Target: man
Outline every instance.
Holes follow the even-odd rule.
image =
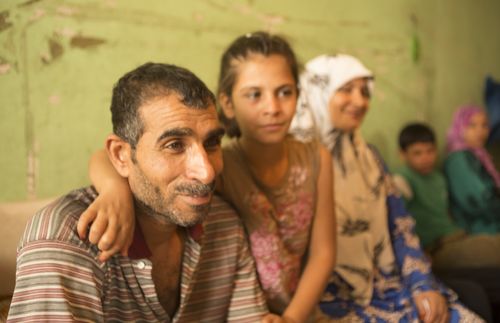
[[[171,65],[148,63],[124,75],[114,87],[111,108],[114,133],[107,138],[106,149],[113,166],[122,177],[127,178],[135,201],[136,227],[133,241],[127,256],[114,255],[105,263],[98,262],[99,250],[89,242],[80,240],[76,229],[79,216],[98,196],[93,187],[76,190],[61,198],[37,213],[28,225],[19,247],[16,286],[9,314],[9,321],[147,321],[187,321],[191,322],[210,321],[257,321],[267,313],[265,302],[257,281],[254,266],[241,224],[233,210],[213,193],[215,177],[222,171],[222,157],[220,143],[223,131],[218,122],[213,95],[195,75],[185,69]]]

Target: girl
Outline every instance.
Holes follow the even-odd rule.
[[[295,55],[287,42],[280,37],[263,32],[257,32],[239,37],[231,44],[222,57],[220,70],[218,96],[220,107],[219,114],[227,129],[227,133],[232,139],[223,145],[224,170],[217,186],[218,192],[235,206],[242,219],[248,234],[260,282],[265,294],[270,311],[281,316],[285,321],[298,322],[318,319],[313,312],[333,268],[335,256],[335,228],[332,185],[331,158],[327,151],[316,143],[305,144],[297,141],[287,134],[290,123],[295,113],[298,93],[298,70]],[[98,241],[108,222],[117,224],[116,218],[124,204],[131,211],[129,194],[115,194],[115,187],[123,188],[122,179],[112,180],[117,174],[112,174],[101,154],[91,164],[92,178],[105,202],[83,215],[80,221],[82,232],[100,209],[105,211],[93,222],[93,241]],[[128,211],[128,223],[133,222],[133,215]],[[110,225],[111,234],[115,235],[118,229]],[[104,243],[99,247],[108,247]]]
[[[335,318],[348,321],[383,322],[415,322],[420,319],[424,322],[447,322],[449,316],[453,323],[463,319],[480,319],[457,303],[448,291],[440,290],[430,271],[430,265],[425,259],[416,236],[413,231],[413,220],[404,210],[401,199],[397,196],[386,167],[376,150],[365,142],[359,130],[369,107],[373,83],[373,73],[354,57],[346,55],[329,56],[323,55],[310,61],[301,77],[301,94],[296,117],[292,124],[292,132],[302,138],[318,137],[329,148],[333,158],[335,203],[338,226],[338,248],[337,263],[320,305],[323,311]]]
[[[455,114],[447,135],[448,142],[447,147],[449,154],[445,162],[444,169],[449,186],[452,213],[459,225],[469,233],[500,233],[500,176],[495,167],[490,156],[484,147],[489,134],[489,129],[487,115],[483,109],[473,106],[466,106],[457,110]]]

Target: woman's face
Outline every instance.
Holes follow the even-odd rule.
[[[465,128],[463,134],[463,139],[467,145],[473,148],[479,148],[484,146],[486,142],[487,138],[489,134],[489,128],[487,116],[484,112],[480,112],[473,115],[470,120],[468,125]]]
[[[334,93],[330,99],[329,103],[330,121],[337,128],[349,132],[353,131],[361,125],[365,115],[369,108],[370,98],[370,93],[367,78],[357,78],[345,84]]]
[[[236,119],[243,138],[265,144],[272,144],[282,142],[286,136],[292,119],[295,113],[297,98],[297,86],[289,65],[285,57],[278,55],[262,56],[264,55],[256,54],[243,61],[237,62],[237,78],[232,90],[232,97],[224,102],[222,104],[226,117]]]

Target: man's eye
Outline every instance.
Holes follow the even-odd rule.
[[[221,144],[222,137],[220,136],[216,136],[218,137],[209,138],[207,141],[206,140],[204,145],[206,149],[210,150],[214,150],[219,148]]]
[[[163,146],[165,147],[163,148],[167,149],[172,150],[176,152],[179,152],[184,150],[184,144],[180,141],[171,141],[173,142],[169,142]]]

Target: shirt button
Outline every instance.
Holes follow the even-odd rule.
[[[142,261],[139,261],[137,264],[138,269],[142,269],[141,270],[145,268],[146,264]]]

